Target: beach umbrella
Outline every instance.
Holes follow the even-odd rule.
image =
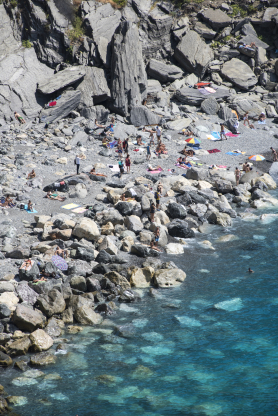
[[[186,139],[185,141],[190,144],[200,144],[200,141],[198,139],[194,138],[188,138],[190,139]]]
[[[250,160],[257,161],[261,161],[266,160],[264,159],[266,158],[261,155],[253,155],[248,158]]]
[[[54,265],[61,270],[64,271],[68,270],[68,265],[66,261],[61,257],[57,255],[53,255],[51,259]]]

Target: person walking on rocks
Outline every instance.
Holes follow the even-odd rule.
[[[130,173],[130,170],[131,162],[129,154],[128,153],[125,160],[125,164],[127,169],[127,173]]]
[[[155,233],[155,245],[157,248],[159,240],[160,236],[160,229],[161,228],[157,227]]]
[[[79,174],[80,164],[80,159],[78,155],[76,155],[75,162],[76,167],[77,171],[77,176]]]
[[[272,150],[273,161],[278,161],[277,157],[277,153],[275,149],[274,150],[272,146],[270,149]]]
[[[239,184],[239,182],[241,174],[239,169],[237,168],[239,167],[236,167],[235,172],[236,185],[238,186]]]
[[[221,126],[220,137],[221,142],[223,139],[223,137],[226,141],[227,139],[227,135],[226,137],[225,131],[224,124],[219,125]]]
[[[159,210],[160,210],[160,205],[161,191],[159,187],[157,187],[157,192],[156,190],[154,197],[155,195],[156,205],[156,209]]]

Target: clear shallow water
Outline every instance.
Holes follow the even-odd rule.
[[[1,382],[10,394],[27,397],[27,403],[13,408],[21,416],[75,415],[82,416],[119,415],[174,416],[197,415],[277,416],[278,410],[277,389],[278,355],[277,342],[278,278],[276,253],[277,247],[278,218],[263,221],[234,221],[234,226],[225,232],[217,227],[209,236],[202,235],[197,241],[191,242],[184,255],[168,257],[187,272],[187,280],[178,288],[159,291],[157,299],[150,297],[147,291],[140,291],[143,297],[140,302],[122,306],[114,320],[119,324],[133,323],[136,329],[136,335],[128,340],[110,336],[111,328],[85,328],[82,334],[74,336],[65,336],[70,339],[69,354],[59,356],[56,366],[41,368],[46,376],[35,379],[35,383],[19,387],[11,380],[24,374],[11,369],[0,373]],[[218,238],[227,234],[235,234],[239,239],[229,242],[217,242]],[[205,249],[198,243],[203,240],[210,240],[215,250]],[[61,378],[57,380],[48,374],[58,373]],[[249,266],[254,270],[253,274],[246,273]],[[214,303],[219,309],[213,308]]]

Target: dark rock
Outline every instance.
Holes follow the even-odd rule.
[[[89,176],[92,181],[99,182],[106,182],[106,178],[102,176],[99,176],[90,174]]]
[[[99,263],[102,263],[107,264],[112,262],[112,260],[111,255],[106,252],[105,250],[101,250],[97,256],[95,260],[96,261]]]
[[[12,313],[8,306],[6,304],[2,303],[0,305],[0,319],[4,319],[10,317],[11,313]]]
[[[168,208],[167,211],[169,216],[174,219],[176,218],[180,219],[184,219],[187,215],[187,212],[185,208],[180,204],[175,202],[172,202],[168,204]]]
[[[87,288],[88,292],[92,292],[99,291],[101,290],[101,286],[100,281],[96,278],[90,277],[86,279]]]
[[[173,237],[188,238],[192,238],[194,237],[194,233],[193,230],[190,229],[187,222],[179,219],[177,219],[167,225],[169,235]]]
[[[213,29],[217,31],[220,29],[224,28],[232,24],[232,19],[224,12],[218,9],[217,9],[208,8],[203,10],[199,13],[199,17],[206,22],[210,24]]]
[[[81,91],[74,91],[70,90],[64,92],[61,97],[57,102],[56,106],[43,109],[40,114],[40,118],[41,122],[50,123],[57,121],[68,116],[71,111],[75,110],[78,106],[80,102],[81,96]]]
[[[210,97],[206,99],[201,103],[201,107],[202,111],[209,115],[215,115],[218,113],[219,109],[219,105],[216,99],[212,97]]]
[[[226,180],[216,180],[215,183],[216,188],[218,193],[220,193],[224,194],[233,192],[233,186],[231,182]]]
[[[245,63],[237,58],[234,58],[224,64],[221,70],[221,75],[233,83],[237,86],[242,89],[247,90],[252,87],[258,83],[258,79],[257,78],[249,66]]]
[[[175,97],[181,102],[185,104],[197,106],[200,106],[202,102],[206,99],[206,96],[201,93],[198,89],[187,87],[180,88],[182,89],[176,91],[176,93]],[[228,89],[218,88],[214,94],[213,93],[213,98],[219,102],[228,99],[231,95],[230,91]]]
[[[83,260],[87,262],[94,261],[95,257],[94,250],[88,248],[88,249],[83,248],[79,247],[76,250],[76,258]]]
[[[81,66],[74,66],[63,70],[58,72],[42,82],[39,83],[36,90],[43,94],[51,94],[63,88],[71,85],[84,78],[86,71],[85,73],[84,67],[80,65]]]
[[[35,261],[30,270],[23,269],[19,269],[19,276],[21,280],[30,281],[34,280],[39,277],[40,271]]]
[[[177,202],[185,206],[187,206],[191,204],[192,202],[192,200],[188,192],[185,192],[185,193],[176,197]]]
[[[123,216],[132,215],[133,210],[134,206],[132,203],[123,201],[119,201],[115,206],[115,207]]]
[[[125,325],[117,326],[114,330],[112,334],[120,337],[127,338],[133,338],[135,335],[135,331],[136,333],[135,327],[131,324],[127,324]]]
[[[126,184],[126,183],[120,180],[113,180],[109,182],[108,181],[106,185],[109,187],[116,188],[124,188]]]
[[[47,294],[41,295],[39,296],[37,300],[37,304],[40,310],[49,318],[55,314],[60,313],[61,313],[65,310],[66,306],[66,304],[62,294],[56,289],[51,289]]]
[[[70,281],[70,284],[71,288],[80,291],[85,292],[87,288],[86,281],[86,279],[82,276],[73,276]]]
[[[158,257],[161,253],[148,247],[142,245],[136,244],[131,247],[131,254],[134,254],[139,257],[146,257],[150,256],[154,257]]]
[[[54,191],[59,190],[59,192],[69,192],[69,186],[67,182],[65,182],[65,184],[58,187],[53,183],[44,187],[43,190],[45,192]]]
[[[165,64],[164,62],[153,59],[151,59],[149,63],[148,70],[147,69],[148,74],[151,78],[155,79],[163,83],[172,82],[182,77],[183,73],[183,71],[178,67],[174,65]]]
[[[129,303],[135,300],[135,296],[133,292],[130,290],[125,290],[123,291],[122,291],[118,299],[120,303],[121,302]]]
[[[1,351],[0,352],[0,367],[7,367],[11,365],[12,365],[13,362],[10,356]]]

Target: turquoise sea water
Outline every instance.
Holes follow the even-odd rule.
[[[102,329],[87,327],[81,334],[73,336],[64,335],[69,339],[68,354],[59,356],[56,366],[41,368],[46,376],[35,379],[11,381],[23,373],[10,369],[0,373],[1,382],[9,393],[26,397],[25,404],[13,407],[15,412],[23,416],[66,416],[135,416],[139,415],[154,416],[228,415],[247,416],[278,416],[278,334],[277,327],[278,293],[277,249],[278,217],[270,217],[263,221],[258,218],[262,212],[255,211],[258,219],[251,221],[235,220],[232,228],[224,230],[217,227],[208,235],[202,235],[190,243],[183,256],[167,256],[187,272],[187,279],[180,287],[158,291],[158,297],[151,297],[147,291],[139,291],[142,300],[132,304],[122,305],[113,321],[121,325],[132,323],[135,329],[134,337],[127,339],[111,336],[111,329],[107,327]],[[233,233],[238,239],[227,242],[219,242],[217,238]],[[210,240],[215,250],[205,249],[198,243],[204,240]],[[57,380],[48,374],[58,373],[61,378]],[[256,273],[247,274],[248,267],[252,268]]]

